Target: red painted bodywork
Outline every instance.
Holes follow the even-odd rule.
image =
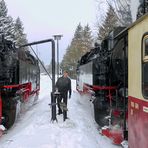
[[[101,132],[102,134],[103,135],[111,139],[114,144],[119,145],[120,145],[123,140],[124,140],[123,135],[123,130],[121,129],[115,129],[107,128],[103,129],[103,127]]]
[[[37,95],[39,94],[39,90],[40,90],[39,86],[34,90],[32,90],[32,86],[30,82],[25,84],[10,85],[6,85],[1,87],[1,88],[10,89],[17,88],[18,89],[17,94],[21,96],[23,97],[21,98],[23,102],[28,102],[30,96]],[[0,94],[0,125],[2,121],[2,99]]]
[[[80,91],[78,88],[77,91],[82,94],[83,92],[83,94],[87,94],[88,92],[88,94],[92,91],[106,90],[110,91],[109,92],[108,96],[106,96],[110,98],[111,96],[111,92],[116,90],[116,86],[103,86],[93,85],[83,84],[83,91]]]
[[[129,96],[128,99],[128,138],[129,148],[148,148],[148,102],[143,100],[138,99],[131,96]]]
[[[114,86],[101,86],[93,85],[93,90],[115,90],[117,88]]]
[[[38,94],[38,93],[40,89],[39,87],[34,90],[32,90],[32,86],[30,82],[28,83],[23,84],[11,85],[3,86],[3,88],[10,89],[14,88],[18,88],[19,92],[18,92],[22,97],[23,101],[26,102],[29,98],[30,95]]]

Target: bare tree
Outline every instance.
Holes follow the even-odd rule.
[[[118,21],[120,24],[120,26],[127,26],[131,24],[132,22],[132,17],[131,13],[130,4],[131,0],[106,0],[106,3],[109,5],[113,6],[115,10],[116,14],[117,12]]]

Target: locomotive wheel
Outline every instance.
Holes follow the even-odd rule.
[[[4,123],[4,126],[8,129],[14,124],[16,117],[16,105],[17,107],[16,101],[15,101],[11,99],[10,101],[9,99],[9,107],[3,108]]]
[[[4,122],[4,126],[8,129],[14,124],[16,115],[16,109],[12,109],[14,110],[6,110],[4,113],[5,121]]]
[[[108,123],[109,123],[107,119],[104,118],[108,115],[108,114],[106,110],[100,109],[97,107],[96,106],[94,103],[94,113],[95,121],[100,125],[98,126],[102,127],[106,125],[108,125]]]

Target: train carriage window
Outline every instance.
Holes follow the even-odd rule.
[[[145,98],[148,98],[148,63],[144,63],[143,66],[143,88],[142,86],[143,90],[143,94]]]
[[[142,42],[143,46],[142,45],[143,55],[143,59],[142,62],[143,60],[142,65],[142,90],[144,98],[148,99],[148,35],[145,35]]]
[[[145,56],[148,56],[148,38],[146,39],[145,40]]]

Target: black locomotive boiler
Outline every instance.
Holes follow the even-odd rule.
[[[117,127],[117,126],[121,128],[127,122],[126,117],[127,119],[127,86],[128,88],[127,79],[127,72],[128,67],[127,62],[127,33],[124,33],[124,27],[117,27],[103,40],[101,44],[97,46],[89,52],[82,56],[78,63],[77,70],[77,90],[82,93],[90,93],[92,97],[92,101],[94,105],[94,116],[96,121],[101,127],[106,126],[110,127],[111,126]],[[114,139],[114,143],[121,143],[122,138],[119,135],[118,138]],[[123,31],[123,34],[119,37],[118,34]],[[126,134],[126,127],[125,132]]]
[[[27,50],[16,48],[12,42],[4,39],[2,38],[0,41],[0,125],[2,125],[7,129],[11,127],[15,121],[16,118],[18,114],[26,103],[33,101],[38,98],[37,97],[39,93],[40,87],[40,73],[39,66],[38,62],[34,56]]]

